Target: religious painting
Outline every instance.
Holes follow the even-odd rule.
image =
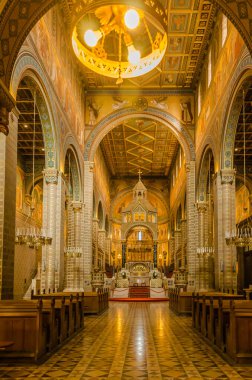
[[[184,37],[171,37],[169,38],[168,47],[168,52],[171,53],[181,53],[183,49],[184,41]]]
[[[170,8],[175,9],[191,9],[192,5],[192,0],[173,0],[172,3],[172,7]]]
[[[178,70],[180,66],[181,59],[182,58],[177,56],[173,56],[171,57],[167,57],[167,59],[165,61],[165,66],[164,70],[167,71],[174,70]]]
[[[187,31],[188,19],[188,15],[186,14],[172,14],[171,16],[170,31],[173,32],[185,33]]]
[[[248,187],[242,186],[236,193],[236,223],[239,223],[244,220],[248,218],[251,214],[249,198],[249,192],[247,188]]]

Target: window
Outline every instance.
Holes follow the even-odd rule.
[[[208,86],[210,85],[212,78],[212,54],[211,49],[210,49],[208,57]]]
[[[224,15],[223,14],[222,21],[222,46],[224,46],[227,36],[227,28],[228,20],[226,16]]]
[[[138,231],[138,241],[142,241],[142,231]]]

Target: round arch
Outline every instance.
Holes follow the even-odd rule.
[[[227,111],[223,113],[223,117],[220,125],[224,126],[223,131],[222,140],[221,163],[221,169],[233,169],[233,157],[235,138],[237,124],[242,105],[242,90],[244,89],[246,93],[246,91],[252,83],[252,58],[247,56],[240,62],[240,63],[235,72],[232,80],[230,84],[224,109]]]
[[[67,150],[65,154],[65,163],[66,165],[66,160],[70,160],[68,170],[71,170],[73,185],[73,200],[76,201],[80,201],[81,199],[81,186],[80,175],[79,164],[77,156],[74,147],[70,145]]]
[[[194,143],[189,132],[185,126],[177,119],[173,116],[168,113],[158,109],[150,107],[143,111],[139,111],[132,107],[129,107],[116,111],[110,114],[101,120],[96,126],[90,135],[86,143],[84,153],[84,160],[93,162],[94,160],[95,153],[100,143],[107,133],[121,123],[126,120],[133,118],[145,118],[157,121],[168,127],[174,134],[177,138],[183,148],[186,159],[187,162],[195,160],[195,148]]]
[[[153,238],[153,241],[156,241],[157,239],[157,233],[149,224],[142,222],[140,222],[136,224],[138,225],[132,225],[128,226],[128,227],[123,233],[121,237],[122,240],[126,240],[129,233],[131,229],[138,227],[144,227],[148,229],[151,233]]]
[[[206,202],[207,200],[207,187],[209,171],[209,165],[211,165],[211,162],[214,157],[213,151],[211,147],[212,146],[207,145],[204,150],[201,158],[200,165],[198,183],[198,201],[201,202]]]
[[[54,169],[58,167],[57,140],[58,140],[54,121],[51,110],[50,104],[51,94],[46,89],[51,88],[42,69],[35,59],[29,55],[21,55],[17,61],[13,72],[11,84],[11,95],[16,99],[19,84],[22,79],[26,79],[27,84],[30,89],[36,91],[36,104],[40,117],[44,139],[45,155],[45,167]]]

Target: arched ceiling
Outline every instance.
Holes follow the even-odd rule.
[[[169,170],[178,150],[179,144],[177,139],[167,127],[155,121],[147,119],[132,119],[128,120],[116,127],[105,136],[101,143],[101,147],[106,162],[112,176],[114,177],[119,176],[121,177],[136,176],[140,167],[143,176],[149,175],[159,177],[168,175]]]

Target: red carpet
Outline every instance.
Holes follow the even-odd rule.
[[[169,299],[167,298],[109,298],[109,301],[130,302],[152,302],[169,301]]]

